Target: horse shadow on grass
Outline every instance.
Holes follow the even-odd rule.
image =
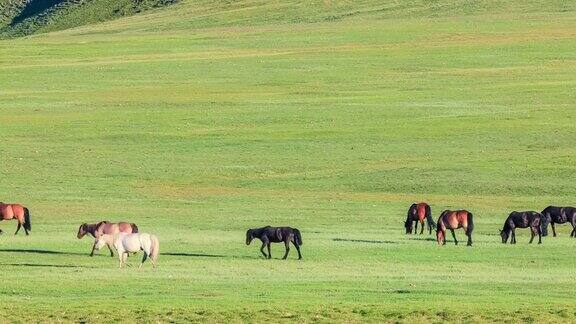
[[[70,268],[74,269],[83,268],[91,269],[95,269],[98,267],[92,266],[88,266],[68,265],[46,264],[42,264],[22,263],[0,263],[0,266],[8,266],[29,267],[37,267],[58,268]]]
[[[412,238],[409,238],[409,240],[424,241],[430,241],[435,242],[438,240],[435,238],[429,237],[425,237],[419,238],[421,237],[416,237]],[[446,241],[449,242],[448,238]]]
[[[395,241],[381,240],[374,240],[356,239],[336,238],[331,239],[334,241],[343,242],[362,243],[381,244],[400,244],[400,243]]]
[[[177,252],[160,252],[160,255],[165,256],[174,256],[193,257],[198,257],[217,258],[223,258],[228,257],[228,256],[216,254],[193,253]]]
[[[221,258],[242,259],[253,259],[253,257],[248,256],[236,255],[230,256],[232,255],[211,254],[203,253],[197,253],[175,252],[160,252],[161,257],[162,256],[168,256],[185,257],[206,258]]]
[[[31,249],[0,249],[0,252],[27,253],[43,254],[56,255],[88,255],[87,253],[71,252],[66,252],[49,250]]]
[[[217,254],[199,253],[177,252],[160,252],[161,256],[187,257],[202,258],[221,258],[244,259],[252,259],[252,257],[239,255],[225,255]],[[0,253],[4,252],[13,253],[32,253],[36,254],[57,255],[87,256],[89,255],[88,253],[74,252],[67,252],[50,250],[34,249],[0,249]],[[108,254],[104,253],[105,254],[95,254],[94,257],[105,257],[110,258]],[[31,264],[30,266],[36,266]]]

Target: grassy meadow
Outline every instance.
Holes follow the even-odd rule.
[[[576,7],[563,1],[476,1],[436,1],[393,1],[384,6],[372,1],[350,2],[245,1],[233,2],[186,1],[170,7],[96,25],[0,41],[0,201],[24,203],[32,212],[32,234],[14,236],[16,221],[0,222],[0,322],[186,322],[190,321],[421,322],[449,321],[576,322],[575,247],[568,225],[559,226],[559,238],[545,237],[542,245],[528,245],[528,230],[519,230],[517,246],[500,244],[499,229],[510,210],[540,210],[549,205],[576,205]],[[157,233],[161,247],[158,270],[135,268],[141,255],[128,259],[134,266],[121,270],[105,250],[90,259],[91,238],[76,239],[79,224],[103,220],[136,222],[142,232]],[[444,208],[467,208],[475,214],[474,246],[437,246],[433,235],[404,236],[403,222],[410,203],[429,201],[435,220]],[[281,245],[273,246],[273,261],[261,258],[257,240],[247,248],[244,241],[246,228],[285,224],[302,230],[304,259],[297,262],[294,248],[285,262]],[[458,238],[465,243],[465,233],[457,231]]]

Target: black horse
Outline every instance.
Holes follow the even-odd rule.
[[[504,223],[503,229],[499,232],[502,238],[502,243],[507,243],[508,238],[511,236],[510,244],[516,244],[516,240],[515,231],[516,228],[525,228],[530,227],[531,231],[531,238],[529,243],[532,243],[535,236],[537,234],[539,238],[538,244],[542,243],[541,239],[542,235],[541,224],[542,214],[534,211],[529,211],[519,212],[513,211],[508,217]]]
[[[260,228],[246,230],[246,243],[248,246],[255,237],[262,241],[262,245],[260,249],[265,258],[271,259],[271,253],[270,244],[284,242],[286,250],[283,260],[287,258],[290,249],[289,245],[291,241],[294,245],[298,253],[298,259],[302,258],[300,247],[302,244],[302,239],[299,229],[288,227],[275,227],[268,226]],[[267,245],[268,255],[264,251],[264,249]]]
[[[543,236],[547,236],[547,228],[549,223],[552,228],[554,238],[557,236],[554,224],[563,224],[568,222],[572,225],[573,229],[570,236],[572,237],[576,237],[576,208],[572,207],[563,207],[549,206],[540,213],[543,215],[542,224],[542,228]]]

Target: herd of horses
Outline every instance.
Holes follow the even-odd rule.
[[[143,257],[140,267],[149,257],[155,269],[159,252],[159,243],[156,236],[148,233],[140,233],[137,224],[124,222],[114,223],[105,221],[92,224],[85,223],[80,225],[77,235],[79,240],[89,233],[95,240],[90,253],[92,257],[95,251],[100,249],[106,245],[112,258],[116,249],[118,256],[120,269],[126,264],[126,258],[132,253],[143,251]],[[444,210],[435,223],[433,219],[431,208],[426,202],[413,203],[409,208],[404,224],[407,234],[416,234],[420,223],[420,234],[424,233],[426,221],[429,235],[435,228],[437,243],[441,245],[446,245],[446,231],[450,230],[456,246],[458,242],[454,230],[462,228],[467,236],[467,245],[472,246],[472,235],[474,228],[474,215],[468,210]],[[503,243],[507,243],[510,238],[511,245],[516,243],[515,228],[531,228],[530,244],[538,234],[538,244],[542,243],[542,236],[547,236],[548,225],[552,227],[553,237],[557,236],[555,224],[570,223],[573,227],[570,237],[576,237],[576,207],[564,207],[548,206],[542,212],[528,211],[519,212],[515,211],[511,212],[504,223],[500,235]],[[271,243],[285,243],[285,252],[283,259],[287,259],[290,249],[290,244],[294,245],[298,254],[298,259],[302,259],[301,249],[302,243],[302,237],[298,228],[265,226],[261,228],[248,229],[246,233],[246,244],[250,245],[254,239],[259,239],[262,243],[260,251],[266,259],[271,259]],[[18,224],[15,236],[23,226],[26,236],[31,230],[31,221],[29,209],[19,204],[7,204],[0,202],[0,221],[7,220],[16,220]]]
[[[500,235],[502,239],[502,243],[507,243],[509,238],[511,244],[516,244],[515,228],[530,228],[531,232],[531,237],[529,243],[532,243],[536,235],[538,235],[538,244],[542,244],[542,236],[548,236],[547,228],[549,224],[553,232],[553,237],[557,236],[555,228],[555,224],[571,223],[572,227],[571,237],[576,237],[576,207],[566,207],[548,206],[542,212],[530,211],[519,212],[515,211],[511,212],[504,223]],[[468,238],[467,245],[472,246],[472,234],[474,227],[473,214],[466,210],[444,210],[439,217],[436,223],[434,223],[430,206],[424,202],[412,204],[409,208],[404,225],[406,229],[406,234],[417,233],[418,222],[421,226],[420,234],[423,234],[424,228],[424,221],[426,220],[430,235],[435,227],[438,245],[446,245],[446,230],[449,229],[456,245],[458,244],[454,230],[462,228]]]

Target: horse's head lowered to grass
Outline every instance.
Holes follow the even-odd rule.
[[[253,230],[252,229],[248,229],[246,233],[246,245],[250,245],[251,242],[254,238]]]

